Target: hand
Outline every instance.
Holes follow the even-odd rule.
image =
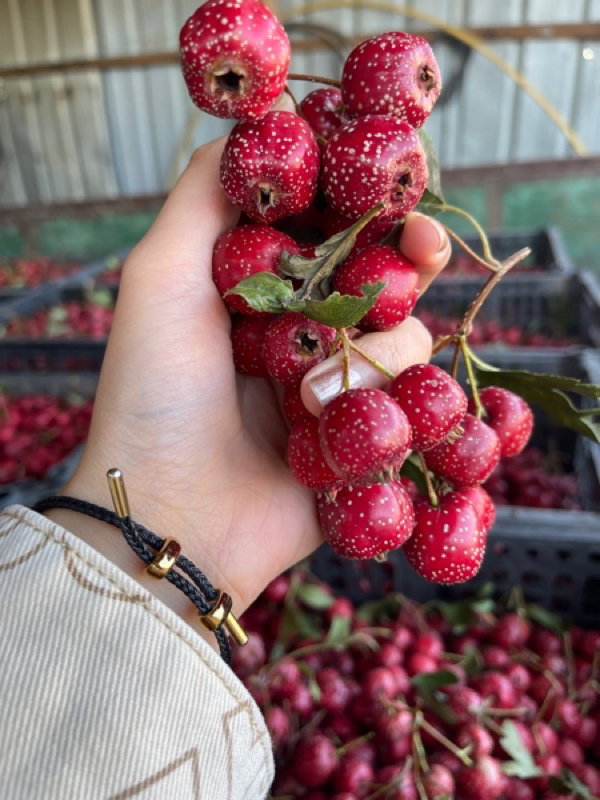
[[[211,255],[217,236],[237,223],[238,214],[219,187],[218,166],[224,139],[198,149],[150,231],[129,256],[124,267],[115,318],[101,374],[89,438],[81,464],[64,493],[111,507],[105,475],[110,466],[123,469],[133,518],[161,536],[175,536],[182,545],[183,553],[200,567],[214,584],[232,594],[235,612],[241,613],[274,577],[313,551],[322,541],[317,522],[313,493],[297,485],[285,463],[287,431],[274,388],[267,381],[235,375],[229,339],[230,317],[211,279]],[[411,317],[391,332],[364,335],[361,346],[394,372],[431,358],[431,336],[417,320]],[[418,266],[423,291],[448,261],[451,246],[441,226],[420,214],[410,214],[400,242],[400,250]],[[336,369],[335,386],[341,387],[339,356],[305,376],[302,392],[307,408],[318,414],[321,400],[331,395],[331,365]],[[137,577],[143,573],[141,562],[123,561],[121,538],[104,530],[83,537]],[[360,358],[352,358],[354,384],[380,385],[382,376]],[[50,512],[50,516],[81,535],[82,518],[63,512]],[[144,575],[144,583],[155,586],[161,582]]]

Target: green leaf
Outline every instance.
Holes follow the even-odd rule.
[[[432,606],[437,610],[450,625],[453,633],[458,634],[462,633],[471,625],[477,622],[480,614],[488,614],[493,613],[495,606],[494,600],[489,597],[474,597],[452,602],[436,601]]]
[[[434,216],[443,211],[444,205],[444,201],[439,197],[428,189],[425,190],[417,207],[416,210],[429,215]]]
[[[283,313],[294,299],[294,291],[291,281],[283,280],[270,272],[260,272],[245,278],[227,292],[225,296],[232,294],[241,296],[253,310],[272,313]]]
[[[334,603],[334,599],[328,591],[322,587],[315,584],[301,584],[297,590],[296,597],[305,605],[314,609],[327,609]]]
[[[281,272],[292,277],[305,279],[305,290],[313,280],[318,284],[331,275],[336,266],[346,259],[354,245],[357,235],[367,224],[383,210],[384,204],[378,204],[354,224],[350,225],[347,229],[336,234],[315,249],[315,258],[309,259],[283,252],[280,261],[279,267]]]
[[[110,309],[114,307],[115,303],[113,295],[109,289],[95,289],[89,292],[86,292],[86,299],[93,304],[105,308]]]
[[[346,641],[350,635],[351,625],[351,621],[348,617],[335,615],[332,619],[329,630],[325,641],[329,644],[340,644]]]
[[[401,476],[408,478],[414,482],[421,493],[425,495],[427,494],[427,487],[424,475],[420,465],[418,455],[413,453],[404,463],[400,471]]]
[[[360,606],[355,615],[357,619],[370,623],[374,623],[386,619],[392,619],[396,618],[401,605],[400,601],[397,595],[391,594],[379,599],[365,602]]]
[[[552,791],[561,794],[574,794],[578,798],[582,798],[582,800],[596,800],[587,787],[575,776],[573,772],[566,768],[563,768],[559,776],[551,776],[549,779],[549,784]]]
[[[529,372],[518,370],[498,370],[475,358],[477,383],[481,386],[499,386],[520,395],[526,402],[541,407],[552,420],[561,426],[569,428],[580,434],[600,444],[600,424],[586,417],[597,413],[597,409],[578,409],[564,391],[568,391],[584,397],[600,398],[600,385],[586,384],[576,378]]]
[[[566,631],[568,627],[564,620],[537,604],[529,603],[524,606],[525,613],[528,619],[560,635]]]
[[[298,311],[308,318],[337,329],[355,326],[373,305],[379,293],[385,286],[384,282],[380,281],[372,284],[366,284],[361,287],[363,293],[362,297],[347,295],[341,295],[336,291],[323,300],[298,300],[289,305],[289,310]]]
[[[441,183],[441,173],[434,144],[432,138],[425,129],[421,128],[418,132],[420,141],[426,156],[429,175],[427,186],[428,193],[436,198],[439,204],[443,204],[443,195]]]
[[[442,701],[442,695],[437,694],[444,686],[454,684],[458,682],[457,676],[451,670],[439,670],[439,671],[417,675],[412,678],[411,682],[427,708],[431,710],[442,720],[450,724],[456,723],[455,717],[453,713]]]
[[[297,605],[286,603],[280,618],[277,635],[277,643],[284,645],[284,653],[289,644],[295,639],[312,638],[320,639],[323,632],[320,625],[316,622],[314,617],[306,613]],[[273,650],[270,657],[273,659]]]
[[[544,774],[540,767],[536,765],[529,751],[524,747],[518,731],[512,722],[506,719],[502,725],[502,731],[503,735],[500,739],[500,744],[505,751],[513,760],[502,763],[502,770],[506,775],[526,779],[536,777]]]

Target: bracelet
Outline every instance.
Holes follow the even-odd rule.
[[[231,664],[231,650],[228,633],[237,645],[245,645],[249,638],[231,610],[232,600],[228,594],[215,588],[197,566],[183,555],[179,543],[173,538],[162,539],[131,518],[122,472],[114,468],[108,471],[107,477],[115,512],[89,502],[66,496],[51,496],[40,501],[33,506],[33,510],[40,513],[55,508],[70,510],[81,513],[107,523],[121,530],[126,542],[145,564],[148,573],[159,579],[165,578],[188,597],[198,610],[202,624],[215,633],[222,657],[227,664]],[[178,567],[182,572],[174,571],[173,567]]]

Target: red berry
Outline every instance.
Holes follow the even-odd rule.
[[[494,707],[505,709],[510,709],[515,707],[517,697],[515,688],[508,677],[496,672],[489,672],[476,678],[473,682],[473,686],[480,694],[484,698],[490,698]]]
[[[483,756],[475,762],[473,766],[463,766],[456,775],[457,796],[465,800],[495,800],[501,795],[504,785],[504,777],[499,762],[489,756]]]
[[[516,663],[510,663],[504,672],[518,692],[526,692],[531,682],[531,676],[528,669],[524,665]]]
[[[299,212],[308,207],[315,197],[319,172],[319,147],[307,122],[290,112],[269,112],[262,120],[238,123],[230,133],[222,155],[220,173],[222,185],[230,200],[255,221],[268,223]]]
[[[531,626],[524,618],[517,614],[505,614],[495,625],[490,632],[490,636],[493,642],[500,647],[505,649],[516,648],[524,646],[528,639],[531,631]]]
[[[290,426],[293,427],[297,424],[312,418],[313,415],[307,410],[302,400],[299,385],[293,387],[289,387],[284,390],[283,403],[284,414]]]
[[[535,800],[535,792],[529,783],[519,778],[512,777],[507,779],[504,792],[506,800]]]
[[[406,663],[406,668],[410,676],[413,676],[424,673],[435,672],[440,668],[437,659],[425,654],[417,652],[414,652],[408,659]]]
[[[333,208],[352,219],[359,218],[379,203],[384,203],[384,208],[379,217],[383,219],[399,220],[417,205],[427,185],[428,173],[426,158],[417,134],[407,123],[392,117],[374,115],[353,120],[342,126],[331,136],[323,157],[322,182],[326,198]]]
[[[290,582],[288,577],[284,575],[280,575],[271,581],[263,591],[263,597],[269,602],[278,604],[282,603],[285,599],[289,588]]]
[[[458,383],[442,369],[432,364],[417,364],[406,369],[395,378],[390,389],[390,393],[404,411],[411,425],[413,437],[412,446],[414,450],[427,450],[443,441],[448,435],[464,418],[467,407],[467,397]]]
[[[534,419],[531,409],[523,399],[515,394],[502,388],[490,386],[483,389],[479,392],[480,399],[486,413],[484,417],[485,421],[496,433],[500,441],[502,458],[511,457],[520,454],[530,439],[533,428]],[[475,406],[472,398],[469,405],[469,411],[474,414]]]
[[[351,749],[344,757],[343,755],[341,762],[332,779],[334,790],[339,793],[345,792],[350,793],[352,797],[358,798],[364,798],[368,792],[369,787],[373,779],[373,769],[371,765],[364,760],[355,758]]]
[[[393,550],[402,545],[411,534],[414,521],[412,504],[404,489],[396,481],[388,484],[375,484],[368,486],[347,486],[339,491],[334,500],[329,500],[324,496],[318,497],[318,509],[321,528],[327,540],[335,552],[346,557],[356,559],[364,559]]]
[[[350,698],[350,691],[345,682],[337,670],[333,668],[326,668],[317,673],[317,681],[321,691],[321,695],[318,702],[320,707],[333,714],[340,713],[346,706]]]
[[[292,767],[294,775],[306,788],[316,788],[325,784],[337,769],[339,759],[334,745],[324,734],[314,733],[299,742],[294,755]]]
[[[273,320],[267,329],[264,340],[263,351],[266,365],[270,376],[287,388],[297,387],[308,370],[328,357],[330,351],[336,337],[336,330],[309,319],[297,312],[287,312]]]
[[[471,747],[470,753],[471,757],[477,759],[491,754],[494,747],[494,742],[488,731],[481,725],[477,723],[467,723],[457,731],[455,740],[458,747],[462,749]]]
[[[482,648],[481,653],[482,659],[485,666],[493,669],[504,668],[510,663],[510,655],[502,648],[493,645],[489,645]]]
[[[271,669],[269,673],[269,690],[274,699],[288,699],[299,684],[301,674],[296,662],[292,659],[286,657],[275,664]]]
[[[538,720],[532,727],[532,733],[534,738],[535,746],[534,750],[543,755],[552,755],[556,752],[558,744],[558,738],[556,732],[547,724]]]
[[[492,472],[500,459],[500,442],[495,432],[486,424],[468,413],[461,422],[463,433],[450,441],[445,441],[425,453],[425,458],[428,468],[437,475],[450,481],[457,489],[470,488],[484,482]]]
[[[183,26],[180,35],[180,47],[182,71],[192,100],[199,107],[213,116],[240,119],[256,119],[264,116],[284,89],[291,56],[290,43],[283,27],[272,12],[257,0],[209,0],[199,7]]]
[[[271,315],[267,318],[260,318],[245,316],[235,317],[232,323],[231,336],[234,366],[237,372],[255,377],[269,377],[263,355],[263,345],[265,332],[272,319]]]
[[[595,719],[588,717],[581,718],[579,727],[572,733],[574,740],[584,749],[591,748],[598,740],[598,734],[599,726]]]
[[[260,316],[269,319],[274,318],[270,313],[254,311],[241,296],[226,293],[242,280],[256,273],[263,272],[277,274],[281,255],[284,250],[294,255],[299,253],[298,245],[287,235],[267,226],[245,225],[225,232],[218,238],[213,252],[212,269],[214,283],[227,304],[232,308],[251,316]]]
[[[438,658],[441,656],[444,649],[443,642],[439,634],[431,632],[425,632],[417,635],[414,641],[413,646],[414,650],[434,658]]]
[[[447,695],[446,704],[453,716],[455,725],[463,725],[471,722],[475,722],[483,709],[483,702],[481,696],[474,690],[470,688],[454,684],[445,687],[443,692]]]
[[[382,768],[378,770],[375,776],[375,784],[382,787],[387,786],[387,791],[381,796],[386,800],[418,800],[419,797],[413,775],[412,770],[407,770],[402,766],[394,764]]]
[[[423,777],[423,785],[428,800],[435,800],[439,798],[450,798],[454,796],[455,784],[454,778],[452,772],[441,764],[433,764],[428,772]]]
[[[394,220],[383,220],[378,216],[365,225],[358,234],[355,241],[353,252],[368,245],[380,243],[383,238],[392,231],[396,224]],[[324,235],[329,238],[338,233],[347,229],[354,223],[351,219],[327,205],[322,216],[322,227]]]
[[[336,270],[333,288],[341,294],[362,296],[361,286],[383,280],[385,286],[378,295],[374,304],[357,325],[361,331],[387,331],[399,324],[412,312],[419,295],[419,275],[413,263],[404,257],[396,248],[386,245],[373,244],[355,252]]]
[[[578,743],[572,739],[562,739],[559,743],[557,753],[560,760],[564,765],[570,768],[578,764],[584,763],[584,752]]]
[[[578,779],[587,787],[592,796],[600,796],[600,771],[590,764],[582,764],[573,766],[573,772]]]
[[[372,37],[362,42],[350,53],[343,68],[341,90],[345,109],[351,115],[384,114],[394,115],[406,121],[415,128],[422,127],[440,94],[442,83],[439,68],[432,50],[427,41],[418,35],[399,32],[386,32]]]
[[[331,491],[342,488],[343,482],[331,469],[325,460],[321,451],[319,436],[319,423],[317,418],[313,417],[308,420],[300,423],[292,429],[288,442],[288,462],[295,479],[302,485],[318,491]]]
[[[251,631],[248,635],[248,643],[243,647],[233,649],[233,668],[235,672],[240,678],[244,678],[256,673],[263,665],[266,661],[266,652],[263,637],[258,633]]]
[[[316,135],[327,141],[333,132],[343,124],[348,121],[348,117],[344,110],[341,98],[341,91],[333,86],[315,90],[309,93],[300,103],[300,111]]]
[[[301,720],[307,720],[314,712],[314,704],[311,693],[307,686],[299,682],[290,693],[288,700],[290,711],[298,715]]]
[[[319,428],[323,453],[331,467],[348,482],[376,478],[380,473],[399,469],[407,456],[411,443],[410,427],[404,413],[395,401],[384,392],[376,389],[364,389],[360,388],[343,392],[327,404],[319,419]]]
[[[404,708],[397,709],[392,713],[386,707],[378,713],[373,725],[376,734],[381,738],[389,740],[394,740],[408,736],[412,733],[413,721],[413,715],[408,709]],[[393,697],[397,693],[394,691]]]
[[[471,504],[457,493],[450,493],[440,497],[438,507],[432,507],[427,498],[419,498],[414,502],[415,524],[413,533],[404,546],[404,552],[409,563],[421,577],[437,583],[448,584],[460,583],[468,580],[476,575],[481,565],[485,550],[486,536],[481,529],[475,510]]]
[[[274,746],[277,747],[288,738],[290,731],[290,721],[288,716],[283,709],[272,704],[269,708],[265,709],[264,714],[266,724]]]

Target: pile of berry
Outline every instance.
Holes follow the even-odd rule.
[[[403,599],[392,598],[355,610],[345,598],[333,599],[328,588],[297,573],[275,579],[242,618],[251,636],[247,647],[234,651],[234,667],[262,709],[274,743],[277,771],[272,798],[319,800],[409,800],[456,797],[465,800],[557,800],[561,798],[591,798],[600,796],[600,733],[600,632],[572,628],[566,633],[560,622],[538,607],[518,602],[516,611],[501,610],[485,594],[470,601],[430,604],[423,608]]]
[[[16,289],[36,287],[47,281],[59,279],[74,273],[81,267],[77,264],[56,262],[48,259],[30,260],[21,259],[14,262],[0,264],[0,290],[3,288]]]
[[[547,458],[538,448],[529,448],[514,458],[506,461],[502,459],[486,483],[485,488],[496,505],[508,505],[550,509],[580,510],[577,482],[573,475],[565,474],[555,465],[549,467]]]
[[[47,395],[27,395],[15,396],[1,395],[0,400],[0,486],[28,478],[42,478],[50,468],[67,456],[78,445],[86,440],[92,413],[92,401],[75,401]]]
[[[279,21],[257,0],[208,0],[185,23],[180,38],[183,73],[193,102],[208,113],[239,120],[228,137],[221,160],[220,179],[227,196],[245,213],[241,224],[220,236],[213,253],[213,279],[233,315],[231,339],[235,366],[244,375],[273,379],[283,387],[283,407],[291,428],[288,449],[289,467],[300,484],[317,492],[318,513],[323,534],[338,554],[357,559],[380,557],[403,545],[409,562],[421,577],[444,584],[466,581],[478,572],[495,511],[491,499],[481,487],[501,458],[520,453],[531,434],[533,419],[530,409],[515,393],[488,387],[470,402],[456,380],[436,366],[420,364],[390,378],[387,390],[349,388],[350,351],[361,354],[357,333],[390,330],[408,317],[418,300],[418,272],[395,246],[401,220],[416,206],[426,189],[430,170],[420,131],[441,91],[441,75],[430,45],[419,36],[398,32],[376,35],[358,45],[345,61],[339,86],[310,92],[294,113],[269,110],[287,85],[290,43]],[[343,392],[329,402],[318,419],[307,412],[301,398],[301,381],[308,370],[342,348],[344,353]],[[320,213],[330,239],[315,246],[302,246],[288,234]],[[411,499],[399,476],[409,457],[421,464],[428,494]]]
[[[562,336],[553,336],[533,331],[529,331],[525,328],[514,326],[503,326],[500,322],[493,320],[482,320],[478,319],[473,324],[469,339],[470,347],[476,347],[489,344],[501,344],[512,347],[519,346],[539,348],[560,348],[572,346],[577,343],[575,339]],[[428,329],[434,339],[438,337],[450,335],[456,330],[457,320],[449,317],[441,317],[431,310],[417,308],[415,314]]]
[[[114,315],[114,304],[105,300],[94,299],[79,302],[71,301],[40,311],[28,318],[15,318],[8,323],[4,329],[0,329],[0,338],[11,339],[82,339],[105,340],[109,334]]]

